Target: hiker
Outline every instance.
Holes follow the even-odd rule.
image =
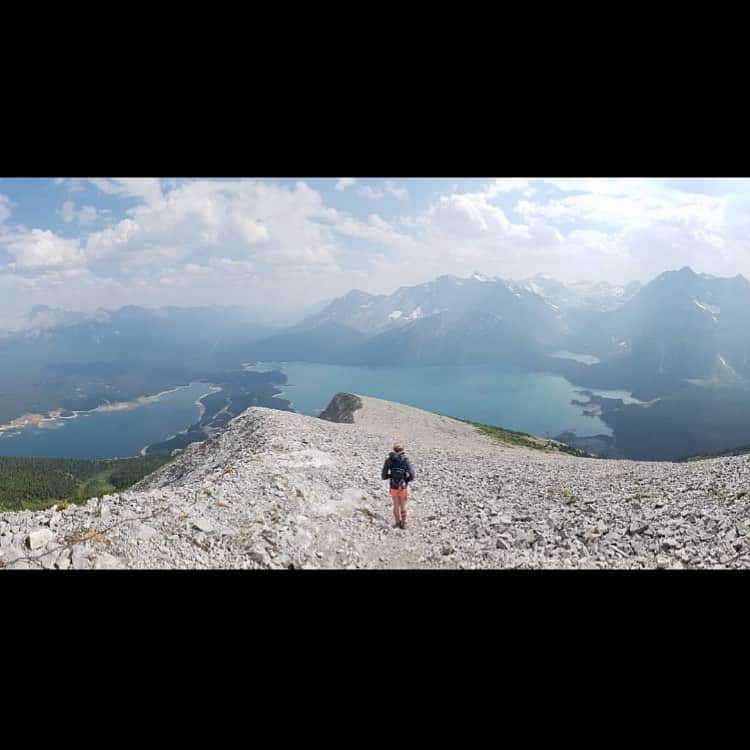
[[[414,479],[414,471],[400,444],[393,444],[393,450],[385,461],[381,475],[383,480],[390,479],[390,492],[393,504],[393,510],[395,521],[394,526],[405,530],[407,517],[408,483]]]

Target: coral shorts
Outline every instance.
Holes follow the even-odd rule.
[[[402,489],[391,489],[390,492],[392,498],[397,499],[407,499],[408,495],[408,487]]]

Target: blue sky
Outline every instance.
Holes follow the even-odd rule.
[[[386,294],[399,286],[422,283],[445,273],[468,275],[474,271],[516,280],[542,272],[564,280],[647,281],[664,270],[690,265],[697,271],[721,275],[750,274],[750,181],[741,179],[457,178],[411,178],[178,179],[166,178],[0,178],[0,326],[38,303],[83,310],[132,304],[240,304],[255,310],[259,318],[281,321],[302,313],[314,305],[355,288]]]

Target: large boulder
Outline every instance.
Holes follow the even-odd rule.
[[[335,395],[324,411],[319,415],[321,419],[339,423],[354,423],[353,413],[362,407],[362,402],[360,398],[354,394],[341,392]]]
[[[53,539],[54,535],[52,531],[48,528],[41,528],[30,533],[28,536],[26,541],[28,546],[31,550],[43,549]]]

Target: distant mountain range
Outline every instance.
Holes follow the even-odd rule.
[[[256,359],[308,361],[347,364],[514,364],[559,371],[578,383],[595,388],[625,388],[654,399],[684,385],[736,385],[750,377],[750,340],[744,332],[750,317],[750,283],[743,277],[719,278],[697,273],[688,268],[666,272],[644,286],[637,281],[621,287],[603,282],[566,284],[541,274],[518,282],[475,273],[467,278],[444,275],[432,282],[401,288],[389,295],[373,295],[355,289],[299,323],[258,342],[251,348]],[[579,354],[588,365],[569,356]]]
[[[566,285],[542,274],[517,282],[474,274],[467,278],[445,275],[431,282],[411,287],[402,287],[390,295],[373,295],[355,289],[344,297],[335,300],[318,313],[305,319],[300,326],[309,329],[325,323],[333,323],[351,328],[366,334],[375,334],[419,323],[427,318],[441,316],[452,320],[478,313],[491,313],[499,316],[506,315],[509,322],[514,322],[517,316],[531,313],[546,319],[564,319],[565,315],[574,311],[601,311],[614,309],[633,297],[642,286],[637,282],[621,287],[602,282],[582,282]],[[560,325],[550,324],[557,330]]]
[[[275,330],[254,325],[247,312],[239,308],[144,308],[132,306],[86,314],[36,305],[25,318],[21,330],[0,335],[0,356],[6,365],[0,386],[20,378],[26,383],[48,383],[62,377],[109,378],[139,369],[192,376],[217,368],[233,367],[250,360],[319,362],[333,364],[389,365],[410,364],[507,364],[557,372],[588,388],[627,389],[646,401],[686,388],[736,386],[750,382],[750,339],[744,330],[750,318],[750,283],[743,277],[719,278],[685,269],[666,272],[644,285],[637,282],[622,286],[601,282],[564,283],[542,274],[516,281],[474,274],[464,278],[449,275],[380,296],[354,289],[293,326]]]
[[[23,320],[21,329],[0,336],[0,425],[24,413],[44,413],[52,409],[87,410],[108,402],[127,401],[140,395],[154,393],[198,379],[222,378],[225,369],[238,369],[247,358],[248,348],[255,339],[268,337],[270,329],[255,326],[245,310],[234,308],[165,308],[151,309],[133,306],[87,313],[72,312],[36,305]]]
[[[478,362],[528,362],[559,346],[569,331],[564,312],[596,305],[582,288],[569,292],[556,281],[540,277],[517,283],[475,274],[467,278],[445,275],[432,282],[401,288],[389,295],[373,295],[356,289],[332,302],[315,315],[259,344],[255,351],[260,358],[375,364],[389,363],[458,364]]]

